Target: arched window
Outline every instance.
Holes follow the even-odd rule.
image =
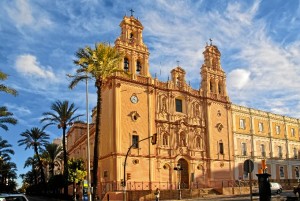
[[[222,94],[222,86],[219,82],[218,86],[218,90],[219,94]]]
[[[136,63],[136,71],[139,73],[141,71],[142,67],[141,63],[142,62],[138,61]]]
[[[210,83],[210,92],[213,92],[213,84],[211,80]]]
[[[124,58],[124,71],[128,71],[129,69],[129,62],[128,58]]]
[[[181,85],[181,83],[179,75],[176,79],[176,84],[179,88]]]
[[[197,136],[196,139],[196,148],[198,149],[202,148],[201,145],[201,140],[200,136]]]

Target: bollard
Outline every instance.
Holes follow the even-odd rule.
[[[262,173],[264,174],[256,174],[257,178],[258,176],[259,188],[259,200],[262,201],[271,201],[271,192],[269,178],[271,175],[267,173]]]

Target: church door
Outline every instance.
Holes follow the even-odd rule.
[[[178,162],[181,166],[182,169],[180,173],[181,188],[184,189],[190,188],[189,187],[189,169],[187,161],[185,159],[181,158]]]

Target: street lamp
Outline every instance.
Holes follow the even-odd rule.
[[[178,187],[179,195],[178,200],[181,200],[181,186],[180,188],[181,180],[181,171],[184,169],[180,166],[182,165],[178,163],[176,167],[174,167],[174,170],[178,172]]]
[[[91,185],[90,168],[90,140],[89,123],[89,114],[88,97],[88,77],[86,74],[86,110],[87,126],[87,174],[88,190],[88,200],[91,201]]]

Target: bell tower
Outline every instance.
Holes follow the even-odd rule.
[[[221,54],[217,47],[217,46],[211,44],[206,46],[204,53],[203,51],[204,59],[204,63],[201,68],[201,76],[202,78],[201,87],[204,93],[204,96],[207,97],[214,99],[223,100],[221,101],[229,102],[229,98],[227,93],[226,80],[226,76],[221,66],[220,60]]]
[[[150,77],[149,68],[149,51],[146,45],[144,44],[142,35],[143,27],[139,20],[132,15],[129,17],[125,16],[120,24],[121,30],[121,35],[116,39],[115,43],[115,47],[120,51],[124,53],[124,58],[122,63],[120,64],[123,69],[133,75],[139,75],[147,77]]]

